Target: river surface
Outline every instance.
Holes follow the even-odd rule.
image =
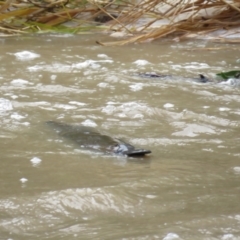
[[[1,151],[0,172],[0,239],[22,240],[33,239],[72,239],[141,240],[154,239],[171,240],[175,239],[190,240],[207,239],[236,240],[240,238],[240,95],[239,89],[226,84],[198,83],[182,78],[155,79],[138,77],[137,72],[157,72],[187,77],[196,77],[200,72],[213,79],[217,72],[239,69],[240,55],[239,45],[189,41],[180,43],[174,42],[157,42],[119,47],[102,47],[94,43],[104,37],[95,35],[69,36],[65,35],[47,35],[43,36],[28,36],[0,39],[0,147]],[[138,147],[151,150],[152,154],[147,157],[134,159],[91,152],[80,148],[75,144],[61,138],[44,123],[49,120],[92,126],[105,133],[123,139]]]

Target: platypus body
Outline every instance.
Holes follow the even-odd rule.
[[[138,149],[126,142],[100,133],[95,128],[78,125],[72,125],[59,122],[51,121],[47,121],[47,125],[51,126],[61,137],[67,138],[71,140],[77,144],[82,148],[91,150],[98,151],[110,154],[125,155],[129,157],[134,157],[143,156],[152,152],[150,150]]]
[[[148,72],[144,73],[138,73],[137,75],[141,77],[149,78],[160,79],[166,79],[175,80],[179,80],[179,77],[180,76],[169,75],[161,74],[153,72]],[[202,74],[199,74],[198,77],[192,78],[180,77],[181,78],[184,80],[192,81],[200,83],[205,83],[212,82],[212,80],[211,80]]]

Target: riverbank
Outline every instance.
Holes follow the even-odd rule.
[[[4,2],[0,2],[0,28],[1,36],[5,36],[34,33],[46,33],[51,32],[58,33],[79,34],[89,32],[104,32],[115,38],[109,42],[97,42],[103,45],[122,45],[135,42],[146,42],[161,38],[167,37],[176,41],[192,38],[208,39],[217,41],[240,42],[240,33],[239,29],[240,25],[240,3],[236,0],[232,1],[220,0],[213,2],[201,0],[192,0],[190,4],[189,1],[179,0],[178,2],[170,0],[164,1],[129,1],[125,2],[121,1],[85,1],[47,0],[39,2],[32,0],[28,2],[24,1],[8,0]]]

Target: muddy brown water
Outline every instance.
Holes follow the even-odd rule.
[[[0,239],[122,239],[126,240],[159,239],[167,240],[176,239],[240,239],[240,162],[239,131],[240,105],[239,89],[223,84],[202,84],[186,81],[181,76],[178,81],[169,79],[164,80],[136,77],[137,72],[157,72],[195,78],[199,72],[213,78],[215,73],[228,70],[239,69],[239,52],[234,45],[192,41],[180,43],[166,42],[157,42],[119,47],[103,47],[95,44],[95,40],[102,39],[94,35],[75,36],[59,35],[47,35],[38,37],[32,36],[0,39],[1,82],[0,91],[0,146],[1,150],[0,173]],[[116,137],[122,138],[139,147],[152,150],[152,154],[145,158],[135,159],[105,155],[84,150],[70,142],[60,138],[44,124],[49,120],[54,120],[70,123],[78,123],[95,127],[99,130]],[[190,50],[194,48],[217,48],[217,50]]]

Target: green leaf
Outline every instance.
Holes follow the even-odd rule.
[[[240,78],[240,70],[232,70],[234,71],[225,72],[217,73],[216,75],[221,77],[225,80],[228,80],[230,78]]]

